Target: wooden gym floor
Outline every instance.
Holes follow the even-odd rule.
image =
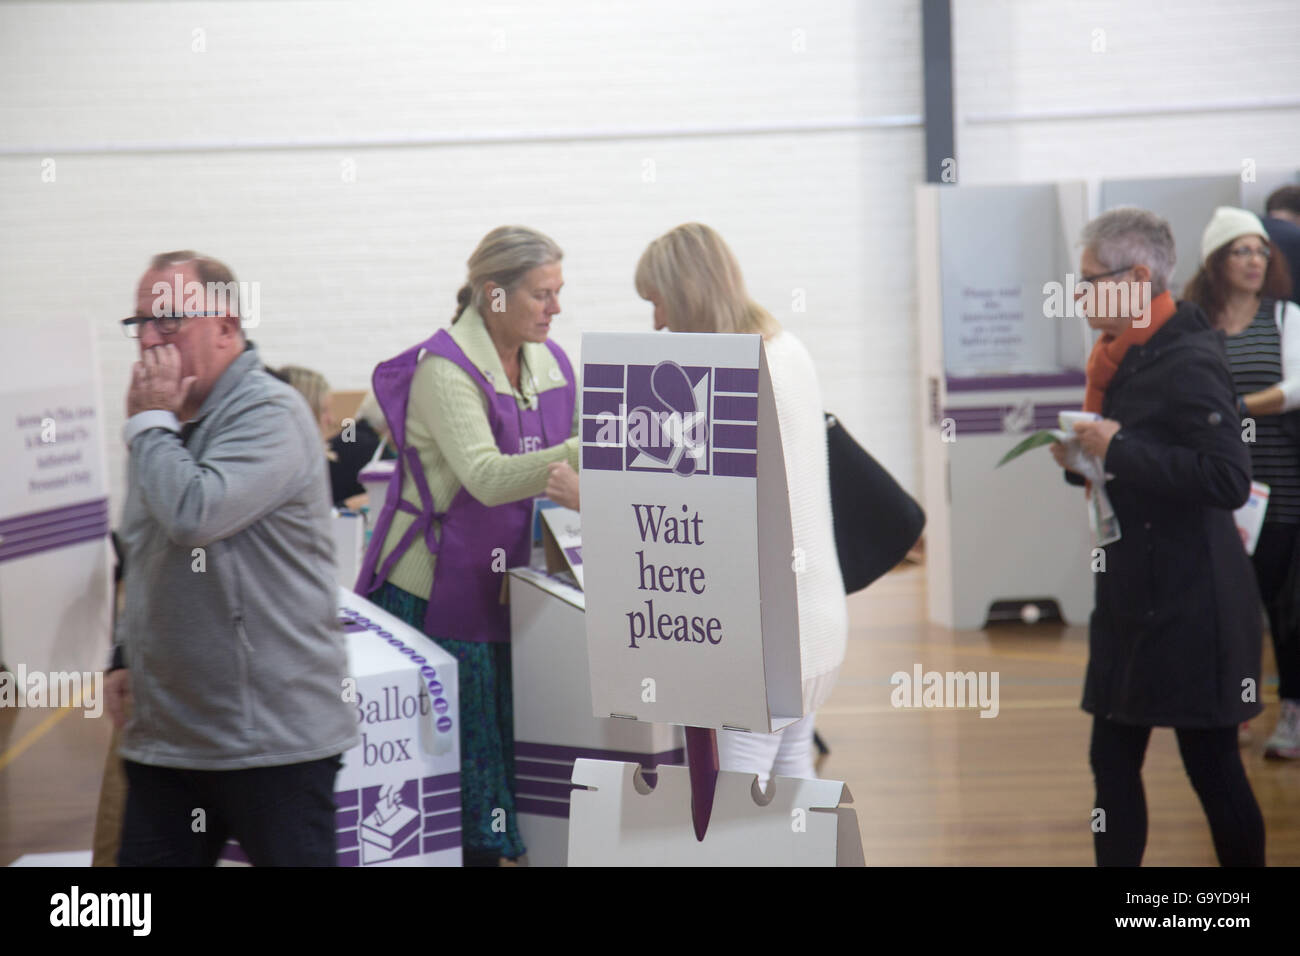
[[[848,655],[835,692],[818,716],[817,727],[831,749],[820,775],[845,781],[853,795],[868,865],[1047,865],[1092,866],[1090,823],[1094,795],[1086,756],[1091,719],[1078,708],[1087,648],[1084,628],[1013,624],[980,631],[954,631],[925,623],[924,569],[905,566],[849,600],[851,628]],[[26,853],[90,849],[100,779],[110,732],[108,719],[83,719],[77,711],[0,710],[0,866]],[[1150,825],[1145,865],[1216,865],[1205,818],[1182,768],[1171,729],[1154,730],[1144,770]],[[1261,747],[1278,717],[1275,674],[1266,639],[1264,715],[1252,724],[1256,740],[1244,750],[1246,766],[1266,821],[1269,865],[1300,865],[1300,762],[1264,761]],[[911,671],[919,663],[924,671],[997,671],[1000,711],[994,719],[981,718],[977,709],[894,709],[890,674]]]

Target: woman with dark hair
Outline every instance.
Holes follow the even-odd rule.
[[[563,283],[560,248],[548,236],[522,226],[507,226],[490,231],[468,260],[468,281],[460,291],[452,326],[377,367],[372,381],[398,455],[398,466],[371,539],[356,589],[384,609],[427,634],[458,660],[463,845],[465,864],[494,866],[525,853],[515,815],[515,777],[509,615],[500,598],[505,569],[528,563],[533,499],[546,487],[548,465],[559,461],[578,466],[575,407],[576,379],[564,351],[548,338]]]
[[[1244,427],[1255,479],[1270,488],[1263,526],[1252,558],[1258,586],[1268,614],[1279,675],[1280,720],[1264,747],[1267,758],[1300,759],[1300,625],[1293,576],[1300,536],[1300,443],[1285,414],[1300,407],[1300,308],[1288,300],[1292,291],[1288,266],[1257,216],[1245,210],[1220,206],[1206,227],[1202,241],[1202,264],[1185,289],[1185,298],[1201,307],[1215,328],[1223,331],[1241,418],[1248,420]],[[1244,724],[1239,735],[1243,743],[1249,742],[1249,726]]]

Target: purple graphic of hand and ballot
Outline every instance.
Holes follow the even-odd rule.
[[[667,359],[655,365],[623,365],[589,364],[584,367],[583,427],[583,468],[606,470],[673,473],[685,477],[696,475],[754,477],[756,473],[757,411],[757,369],[684,366]]]

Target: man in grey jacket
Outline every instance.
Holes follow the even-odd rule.
[[[266,372],[241,327],[233,274],[221,263],[187,251],[156,256],[137,289],[136,314],[123,324],[141,348],[127,396],[128,491],[120,532],[125,547],[125,598],[116,633],[114,666],[106,683],[108,709],[120,728],[128,788],[118,865],[213,865],[228,837],[236,838],[254,865],[334,865],[335,856],[333,784],[344,753],[359,741],[355,717],[343,698],[346,657],[337,621],[326,460],[311,413],[298,393]]]

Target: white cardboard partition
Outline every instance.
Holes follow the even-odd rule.
[[[774,731],[803,716],[795,580],[791,567],[792,541],[784,464],[770,380],[759,336],[588,333],[583,336],[582,451],[581,488],[587,606],[586,624],[594,714],[703,727]]]
[[[689,776],[686,767],[663,767],[653,791],[639,778],[637,764],[577,760],[572,781],[589,789],[573,791],[569,862],[573,866],[864,866],[855,810],[839,806],[852,800],[843,782],[776,777],[770,782],[766,806],[757,802],[755,775],[723,772],[718,777],[710,825],[704,841],[697,841],[693,830]]]
[[[348,656],[348,674],[356,683],[341,690],[355,710],[363,742],[344,755],[344,764],[335,782],[339,866],[460,866],[462,845],[457,661],[426,636],[342,586],[338,597]],[[222,853],[225,860],[248,861],[234,842]]]
[[[106,664],[112,623],[112,561],[97,357],[91,325],[82,321],[44,320],[5,327],[5,348],[0,355],[0,551],[0,659],[12,669],[21,664],[29,671],[100,671]]]
[[[634,762],[645,768],[651,780],[657,767],[685,762],[682,729],[661,723],[593,717],[587,661],[583,592],[536,569],[521,568],[510,571],[511,650],[516,762],[516,803],[519,827],[531,866],[565,866],[568,858],[571,780],[575,761],[584,758]]]
[[[356,583],[364,556],[366,544],[366,520],[361,514],[352,512],[340,513],[336,510],[331,516],[331,528],[335,552],[336,583],[349,591]]]
[[[982,627],[994,603],[1055,599],[1067,623],[1084,624],[1092,607],[1091,538],[1084,499],[1078,488],[1067,484],[1045,448],[999,468],[995,468],[1002,455],[1032,430],[1057,427],[1059,411],[1082,408],[1085,352],[1091,343],[1081,317],[1045,315],[1048,282],[1060,283],[1065,294],[1067,274],[1078,270],[1076,240],[1087,218],[1087,197],[1083,183],[984,187],[923,186],[917,187],[917,253],[921,359],[922,459],[927,530],[927,600],[930,620],[962,630]]]

